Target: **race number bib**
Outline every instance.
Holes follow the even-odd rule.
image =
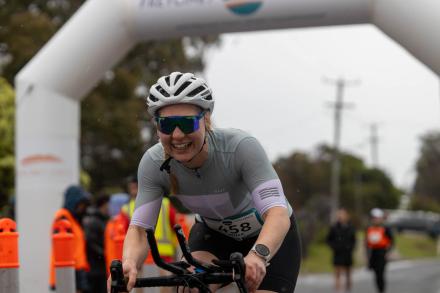
[[[226,218],[223,220],[218,220],[203,218],[204,221],[207,226],[212,229],[236,240],[240,241],[254,234],[260,230],[263,224],[263,222],[256,209],[252,209],[245,212],[235,216]]]
[[[375,244],[379,243],[382,239],[382,234],[379,232],[372,232],[368,234],[368,240],[371,244]]]

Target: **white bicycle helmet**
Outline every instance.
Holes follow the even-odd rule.
[[[382,210],[378,208],[373,208],[370,213],[371,217],[376,218],[382,218],[384,217],[384,213],[383,210]]]
[[[208,110],[212,113],[214,106],[214,101],[211,90],[203,79],[196,77],[191,73],[172,72],[170,75],[161,77],[158,79],[157,83],[151,86],[147,99],[148,111],[152,116],[156,115],[159,109],[165,106],[184,103],[196,105],[205,110]]]

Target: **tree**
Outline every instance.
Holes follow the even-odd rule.
[[[297,152],[285,158],[280,158],[273,164],[282,182],[285,194],[288,200],[292,203],[295,208],[299,210],[314,196],[320,194],[327,194],[329,189],[329,169],[326,162],[316,159],[305,153]]]
[[[275,162],[274,166],[281,180],[286,197],[296,211],[303,247],[303,256],[307,255],[308,244],[318,239],[328,227],[330,212],[330,178],[331,162],[333,155],[333,148],[322,144],[313,154],[296,152]],[[351,212],[354,223],[360,226],[372,207],[395,208],[398,204],[401,193],[392,183],[391,179],[382,170],[368,168],[361,159],[349,153],[340,152],[341,174],[340,204]]]
[[[330,202],[330,171],[333,148],[323,145],[317,148],[317,152],[313,155],[297,152],[285,158],[281,158],[276,161],[274,165],[281,179],[286,196],[297,210],[306,209],[308,204],[316,201],[311,200],[318,197]],[[381,170],[367,167],[362,160],[351,154],[342,152],[340,153],[341,165],[341,177],[340,202],[342,206],[356,213],[366,215],[370,209],[377,206],[384,208],[392,208],[397,207],[401,193],[393,184],[391,180],[387,174]]]
[[[426,202],[431,202],[438,205],[440,204],[440,132],[429,132],[421,137],[421,147],[419,157],[416,164],[416,178],[413,190],[414,200],[420,203],[416,206],[422,207],[421,206],[429,207],[431,204],[420,204]],[[418,200],[414,198],[418,198]]]
[[[147,113],[144,97],[147,89],[159,76],[172,71],[200,71],[204,68],[203,57],[206,49],[217,42],[217,36],[188,37],[162,41],[151,41],[139,45],[133,50],[114,68],[105,74],[105,78],[83,101],[81,107],[81,164],[92,180],[90,188],[93,193],[105,189],[114,189],[122,185],[126,176],[136,172],[138,163],[145,149],[155,142],[155,135]],[[81,5],[85,1],[79,0],[30,0],[4,1],[0,0],[0,62],[0,68],[4,77],[11,83],[18,72]]]
[[[36,53],[50,38],[54,34],[61,24],[61,23],[49,14],[41,10],[38,6],[45,7],[47,6],[37,3],[42,1],[0,1],[0,55],[2,76],[6,78],[9,83],[13,84],[15,76],[18,72]],[[47,12],[53,9],[47,8]]]
[[[15,101],[14,92],[10,84],[5,79],[0,77],[0,208],[6,203],[13,192],[14,184],[14,114],[15,108],[14,103]]]

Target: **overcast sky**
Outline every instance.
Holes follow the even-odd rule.
[[[296,29],[246,33],[222,34],[222,45],[207,55],[208,65],[205,72],[205,77],[214,91],[216,103],[213,117],[216,126],[240,128],[250,132],[260,140],[272,161],[296,151],[312,152],[319,143],[333,144],[333,110],[328,104],[335,101],[336,89],[334,85],[324,82],[324,78],[334,79],[339,77],[349,80],[357,80],[358,84],[345,87],[344,101],[354,106],[343,111],[341,148],[363,158],[368,165],[372,164],[371,147],[368,141],[371,134],[369,124],[378,123],[379,144],[378,149],[380,167],[386,170],[399,187],[410,187],[414,178],[414,168],[419,152],[420,142],[419,137],[431,130],[438,130],[440,125],[439,81],[437,75],[409,54],[400,46],[372,25],[360,25],[325,28]]]

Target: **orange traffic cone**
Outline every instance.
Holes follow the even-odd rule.
[[[72,224],[67,220],[63,219],[54,222],[52,229],[53,234],[52,238],[54,250],[54,261],[55,267],[73,267],[75,263],[74,260],[74,237],[72,231]]]
[[[72,225],[67,219],[62,219],[54,222],[52,230],[53,259],[55,270],[54,275],[55,287],[57,293],[72,293],[76,292],[75,277],[74,245],[74,238],[72,230]]]
[[[18,270],[19,266],[18,253],[18,234],[16,231],[16,224],[12,219],[4,218],[0,220],[0,292],[16,293],[19,292],[18,279]]]
[[[18,234],[16,231],[16,224],[13,220],[6,218],[0,220],[0,268],[19,268],[18,251]]]

